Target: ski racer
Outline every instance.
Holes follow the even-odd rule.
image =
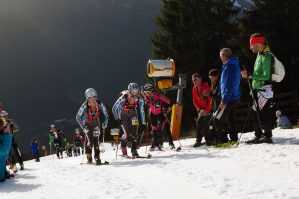
[[[140,89],[138,83],[130,83],[128,86],[128,90],[121,92],[121,96],[117,100],[112,108],[113,115],[117,123],[121,125],[123,132],[121,139],[121,145],[123,157],[124,156],[128,157],[127,148],[127,141],[131,136],[131,151],[132,157],[138,157],[139,155],[137,151],[138,145],[138,128],[143,128],[146,124],[145,119],[144,106],[144,102],[140,95]],[[140,118],[141,125],[140,126],[138,118]]]
[[[84,138],[85,136],[80,133],[80,129],[78,127],[75,131],[75,134],[73,136],[73,140],[74,152],[74,156],[79,156],[80,154],[80,149],[81,147],[83,151]]]
[[[96,164],[99,165],[101,164],[99,145],[100,127],[102,126],[103,129],[106,129],[108,124],[108,114],[106,108],[102,102],[98,100],[98,98],[96,90],[92,88],[88,88],[85,92],[86,101],[82,105],[79,110],[77,114],[76,119],[86,136],[86,143],[87,141],[86,150],[87,160],[90,165],[92,162],[92,149],[94,146],[94,156]]]
[[[50,133],[49,133],[52,138],[54,139],[54,144],[53,142],[54,147],[56,150],[56,154],[58,159],[62,159],[63,157],[63,142],[67,141],[66,140],[65,134],[59,129],[54,125],[51,125]]]
[[[150,150],[153,151],[157,146],[158,150],[162,150],[163,142],[163,138],[162,131],[164,131],[168,140],[170,148],[173,149],[175,148],[171,134],[170,129],[170,124],[168,118],[167,120],[167,115],[171,110],[171,101],[164,95],[155,90],[154,86],[151,84],[145,84],[143,87],[143,91],[142,93],[146,102],[144,103],[148,104],[149,108],[151,125],[152,135],[152,142]]]

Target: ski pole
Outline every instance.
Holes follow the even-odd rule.
[[[240,143],[240,141],[244,131],[246,125],[249,118],[250,112],[251,111],[249,106],[249,110],[244,124],[242,128],[242,130],[237,142],[237,147]]]
[[[253,102],[254,107],[255,105],[256,110],[257,111],[255,111],[257,115],[257,119],[259,124],[260,129],[262,130],[262,127],[259,115],[258,111],[259,113],[259,107],[258,102],[259,101],[255,100],[255,97],[253,93],[253,89],[250,83],[249,77],[247,77],[247,81],[250,91],[250,97],[251,95]],[[244,70],[246,70],[245,66],[243,66]]]
[[[148,139],[149,134],[148,129],[148,125],[146,125],[146,155],[147,153]]]
[[[50,158],[52,154],[52,150],[51,143],[49,143],[50,154]]]
[[[221,109],[221,106],[219,106],[215,112],[214,112],[212,116],[208,122],[210,124],[213,120],[214,122],[214,120]]]
[[[103,128],[103,135],[102,148],[102,153],[106,152],[105,151],[104,147],[105,139],[105,134],[106,128]]]
[[[118,143],[116,143],[117,147],[116,145],[116,158],[117,160],[118,150]]]
[[[145,130],[144,129],[141,135],[141,137],[139,141],[139,145],[140,147],[143,139],[143,138]]]
[[[84,157],[86,152],[86,144],[84,140],[84,142],[83,149],[84,147],[82,158],[81,164],[83,164],[84,161]]]
[[[181,150],[182,146],[182,145],[179,138],[178,137],[178,141],[180,145],[176,150],[178,151]]]
[[[180,151],[182,147],[182,145],[180,141],[180,138],[178,138],[179,145],[180,145],[176,150],[176,151]],[[169,120],[166,116],[165,114],[165,118],[170,125],[171,123]]]

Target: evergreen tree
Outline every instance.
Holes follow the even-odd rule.
[[[243,51],[248,57],[251,57],[252,62],[254,57],[249,49],[249,38],[251,34],[258,32],[262,33],[266,38],[269,43],[271,51],[284,63],[286,70],[286,76],[284,81],[275,86],[280,90],[286,90],[298,88],[299,58],[299,50],[298,46],[299,42],[299,22],[298,24],[299,16],[299,0],[287,0],[283,1],[271,0],[253,0],[255,7],[253,10],[246,11],[243,19],[239,22],[240,38],[245,41],[241,43]]]
[[[192,115],[186,113],[194,112],[194,108],[192,102],[191,89],[193,85],[191,81],[191,75],[196,72],[200,72],[207,81],[208,79],[207,71],[212,68],[220,68],[219,50],[224,47],[232,47],[231,39],[234,32],[234,28],[231,22],[232,16],[237,13],[233,6],[233,1],[229,0],[163,0],[161,8],[161,14],[157,18],[158,31],[154,33],[151,39],[153,46],[153,58],[160,59],[173,58],[176,64],[176,69],[177,73],[183,73],[187,75],[188,79],[187,89],[185,90],[184,101],[184,117],[183,125],[189,128]]]

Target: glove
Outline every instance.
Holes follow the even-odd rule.
[[[89,131],[88,129],[84,128],[83,131],[86,135]]]
[[[167,110],[167,114],[171,112],[172,111],[172,107],[168,107]]]
[[[106,129],[108,125],[106,124],[108,123],[103,123],[102,126],[103,129]]]
[[[116,122],[118,125],[122,125],[122,120],[118,119],[117,118]]]

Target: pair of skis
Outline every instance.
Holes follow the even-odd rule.
[[[98,166],[105,165],[109,165],[109,163],[110,162],[106,161],[100,164],[94,163],[96,162],[87,163],[89,162],[83,163],[80,164],[82,165],[91,165]]]
[[[207,148],[205,149],[209,152],[211,152],[215,150],[219,151],[225,149],[237,148],[238,147],[238,143],[236,141],[235,143],[231,143],[223,144],[214,145],[210,146]]]
[[[139,155],[135,156],[123,155],[119,155],[119,156],[129,159],[149,159],[153,156],[152,155],[148,153],[146,156],[141,156]]]

